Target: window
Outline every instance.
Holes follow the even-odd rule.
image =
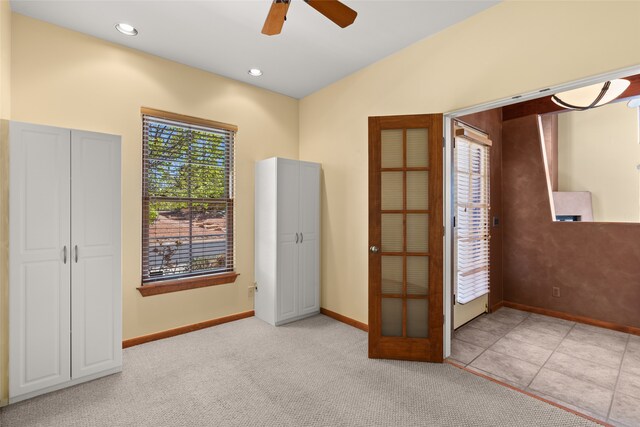
[[[234,126],[143,108],[143,189],[142,286],[140,290],[145,295],[143,288],[150,289],[149,285],[173,285],[188,284],[188,288],[231,282],[235,280],[233,219],[234,205],[234,138],[236,130]],[[163,290],[153,293],[161,293],[185,288],[173,286],[172,290]]]
[[[465,304],[489,292],[490,204],[490,159],[489,155],[491,142],[487,135],[456,121],[455,128],[455,202],[456,214],[455,241],[457,258],[456,281],[456,303]]]

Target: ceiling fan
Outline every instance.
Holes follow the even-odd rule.
[[[356,20],[357,12],[337,0],[303,0],[308,4],[340,27],[344,28],[352,24]],[[291,0],[273,0],[270,10],[263,26],[262,33],[266,35],[276,35],[281,33],[286,17]]]

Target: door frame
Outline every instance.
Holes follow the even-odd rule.
[[[453,220],[453,145],[452,124],[455,119],[464,116],[544,97],[550,94],[574,89],[612,79],[621,78],[640,73],[640,64],[605,73],[597,74],[585,78],[550,86],[516,95],[456,110],[448,111],[443,114],[444,151],[443,156],[443,175],[444,190],[443,201],[445,230],[443,274],[444,278],[443,301],[443,308],[445,319],[443,334],[443,356],[445,360],[451,353],[451,343],[453,332],[453,272],[456,266],[453,242],[454,237],[452,224]]]

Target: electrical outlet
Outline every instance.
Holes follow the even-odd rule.
[[[560,297],[560,288],[558,287],[552,287],[552,296],[555,297]]]

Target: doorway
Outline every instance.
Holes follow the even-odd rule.
[[[498,109],[508,111],[504,118],[505,122],[523,115],[536,113],[536,111],[528,111],[531,101],[550,98],[550,94],[562,92],[584,87],[605,81],[636,75],[640,72],[640,67],[636,66],[579,80],[566,84],[549,87],[489,103],[444,114],[445,150],[444,154],[445,184],[445,249],[444,272],[445,279],[444,290],[444,305],[445,317],[444,348],[445,358],[451,354],[451,339],[455,327],[465,322],[455,322],[454,313],[455,283],[454,232],[453,223],[455,214],[454,195],[454,156],[453,141],[455,137],[452,123],[456,120],[468,121],[470,117],[477,119],[484,113]],[[497,253],[493,247],[500,241],[494,237],[494,230],[500,230],[506,226],[501,215],[495,215],[495,211],[501,204],[493,199],[500,193],[492,191],[491,198],[491,253]],[[492,275],[490,280],[492,287],[487,309],[490,312],[500,307],[502,301],[512,295],[502,295],[502,291],[495,292],[495,285],[500,278]],[[487,126],[471,120],[472,125],[486,130]],[[492,266],[502,261],[492,256],[491,262]],[[552,111],[557,106],[549,101],[550,109],[541,113]],[[548,294],[547,298],[552,296],[551,287]],[[494,150],[493,156],[500,150]]]
[[[391,348],[400,348],[395,343],[409,343],[413,338],[407,335],[408,305],[415,303],[407,301],[414,299],[406,289],[408,285],[404,260],[396,266],[396,273],[401,271],[400,275],[396,275],[396,285],[400,284],[400,293],[382,295],[382,255],[410,258],[411,253],[401,250],[395,255],[380,253],[382,237],[382,214],[406,216],[409,212],[404,208],[383,212],[381,197],[375,198],[374,192],[381,192],[382,172],[400,172],[399,176],[410,171],[405,163],[396,170],[383,170],[380,162],[376,171],[371,165],[371,160],[381,162],[382,155],[382,130],[399,130],[404,132],[412,126],[404,126],[399,122],[404,118],[421,116],[396,116],[392,117],[370,117],[370,144],[378,144],[376,151],[371,153],[369,177],[370,185],[370,224],[375,225],[370,228],[369,280],[369,304],[370,350],[371,357],[401,358]],[[444,197],[442,203],[444,215],[440,224],[431,224],[431,219],[429,227],[435,230],[444,225],[444,239],[440,241],[444,248],[442,252],[443,281],[441,283],[442,309],[445,324],[441,331],[442,357],[447,358],[451,353],[451,343],[454,326],[454,234],[453,230],[454,206],[454,195],[453,144],[454,134],[453,121],[461,119],[468,120],[474,114],[548,96],[550,94],[578,88],[605,80],[624,77],[640,72],[640,67],[636,66],[614,72],[542,89],[493,102],[446,113],[442,117],[440,132],[444,132],[444,144],[430,134],[429,140],[442,158],[442,164],[444,186],[432,190],[433,181],[429,185],[429,197],[444,190]],[[384,306],[394,306],[396,322],[400,322],[394,326],[396,336],[384,336],[382,329],[383,316],[382,311],[383,299],[396,301],[385,301]],[[503,295],[499,292],[495,292],[495,287],[485,302],[477,304],[489,311],[499,308]],[[495,215],[494,210],[501,204],[493,202],[494,196],[500,193],[494,192],[491,196],[492,213],[490,218],[491,230],[500,230],[502,226],[502,215]],[[406,240],[405,222],[399,225],[402,230],[400,234]],[[492,248],[499,240],[491,237],[491,253],[497,253]],[[500,257],[490,260],[492,265],[500,262]],[[437,325],[429,323],[429,336],[433,338],[431,327]],[[435,312],[431,311],[427,315],[430,323]],[[386,342],[390,348],[377,352],[386,345],[379,345]],[[497,279],[491,276],[490,282],[495,285]],[[429,293],[433,284],[429,278]],[[429,256],[437,256],[430,249]],[[486,127],[469,123],[482,129]],[[372,142],[372,138],[378,138],[377,142]],[[399,245],[406,245],[404,239]],[[412,359],[404,354],[403,358]],[[390,121],[383,125],[384,120]],[[399,154],[402,160],[404,154]]]

